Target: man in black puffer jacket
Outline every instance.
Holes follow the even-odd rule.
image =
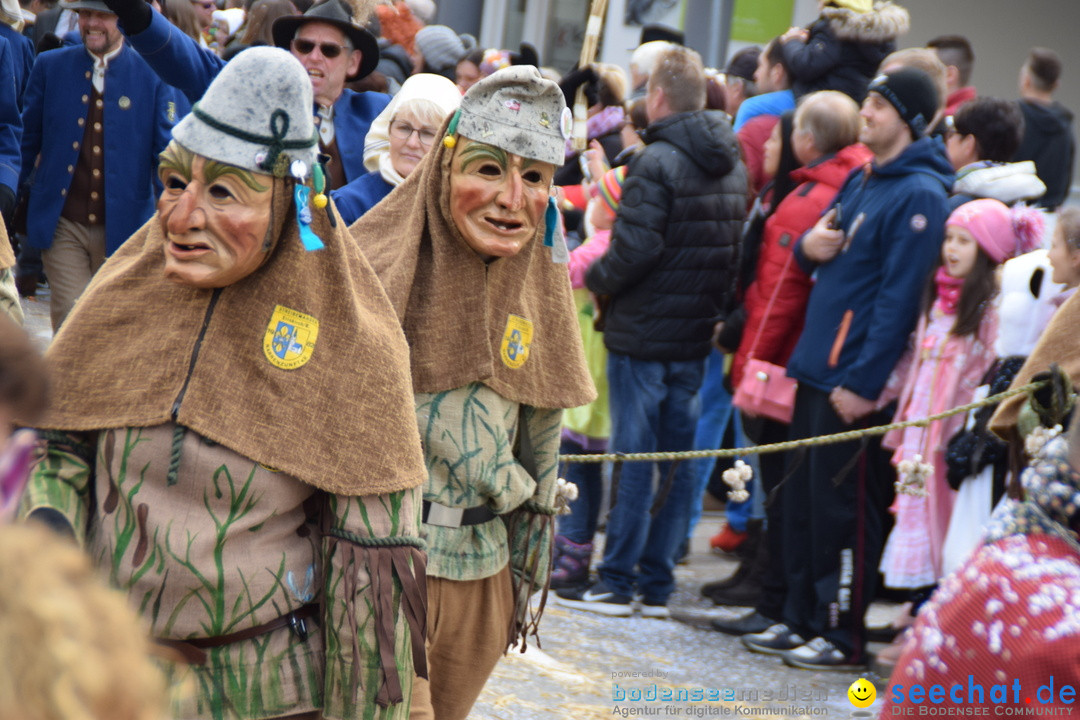
[[[686,47],[673,47],[660,55],[648,82],[646,145],[630,163],[609,250],[587,271],[586,284],[597,296],[610,296],[605,328],[612,423],[611,449],[618,452],[679,451],[691,449],[700,406],[697,398],[713,329],[733,291],[737,264],[737,245],[746,208],[747,181],[736,138],[725,115],[704,110],[705,82],[699,55]],[[692,463],[680,463],[661,508],[651,518],[653,466],[635,461],[622,466],[616,501],[608,521],[605,555],[595,585],[558,593],[563,604],[609,615],[629,616],[633,594],[640,594],[643,616],[666,617],[666,602],[674,587],[673,571],[676,550],[685,537],[694,490]]]

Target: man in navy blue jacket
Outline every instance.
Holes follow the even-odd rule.
[[[156,172],[158,155],[169,142],[172,127],[185,108],[176,105],[184,100],[153,73],[144,61],[124,43],[114,14],[99,0],[64,0],[63,7],[76,10],[83,44],[58,49],[40,55],[33,66],[23,98],[20,188],[29,194],[27,217],[27,242],[40,250],[51,290],[50,314],[54,330],[58,329],[76,300],[106,257],[114,251],[153,214],[159,183]]]
[[[876,402],[916,323],[921,295],[942,243],[952,171],[940,140],[925,135],[938,105],[937,89],[925,72],[906,67],[874,79],[860,113],[865,123],[859,138],[874,154],[873,163],[849,176],[829,211],[797,244],[794,256],[808,273],[816,273],[816,283],[809,299],[804,329],[788,365],[788,374],[800,381],[791,428],[791,439],[830,434],[888,421]],[[872,599],[883,540],[882,518],[893,472],[877,438],[809,448],[783,485],[785,569],[787,593],[782,622],[762,632],[742,637],[749,649],[782,656],[785,663],[800,668],[852,670],[865,665],[865,609]]]
[[[19,147],[21,140],[22,128],[18,108],[18,90],[16,86],[12,51],[10,45],[4,38],[0,37],[0,212],[6,225],[11,220],[10,216],[15,206],[15,195],[21,164]]]
[[[315,102],[314,113],[320,136],[320,152],[330,157],[327,167],[329,189],[335,189],[367,173],[362,163],[364,140],[371,123],[391,99],[388,95],[374,92],[357,93],[344,87],[345,83],[365,77],[376,68],[379,58],[377,42],[371,34],[354,22],[340,0],[331,0],[313,7],[302,16],[284,16],[275,21],[272,30],[275,45],[291,52],[307,70],[313,86]],[[193,104],[197,101],[226,62],[212,52],[205,50],[142,0],[105,0],[119,17],[121,26],[129,41],[164,81],[181,90]]]

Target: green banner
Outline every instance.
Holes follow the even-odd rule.
[[[792,22],[794,0],[735,0],[731,39],[736,41],[760,44],[764,44],[780,35],[790,27]]]

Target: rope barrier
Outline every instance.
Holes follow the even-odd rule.
[[[570,463],[628,462],[641,461],[665,461],[691,459],[739,457],[789,451],[801,447],[842,443],[859,439],[865,436],[882,435],[893,430],[911,427],[925,427],[932,422],[967,412],[973,409],[997,403],[1020,394],[1033,392],[1050,381],[1042,380],[1004,391],[995,395],[923,418],[833,434],[744,448],[731,448],[674,452],[585,454],[565,454],[560,456],[560,461]]]

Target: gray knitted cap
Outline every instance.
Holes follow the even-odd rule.
[[[456,132],[469,139],[498,147],[510,153],[560,166],[564,163],[566,144],[572,128],[572,118],[559,85],[542,77],[536,67],[521,65],[502,69],[474,84],[463,97]]]
[[[450,27],[443,25],[429,25],[417,31],[414,41],[417,48],[430,68],[437,71],[453,68],[476,46],[476,40],[472,36],[465,34],[459,35]]]
[[[313,92],[311,82],[303,66],[287,51],[273,47],[252,47],[240,53],[225,65],[192,110],[172,131],[173,138],[186,149],[204,157],[259,173],[266,173],[281,177],[289,175],[305,178],[315,163],[318,152],[318,137],[313,120]]]

